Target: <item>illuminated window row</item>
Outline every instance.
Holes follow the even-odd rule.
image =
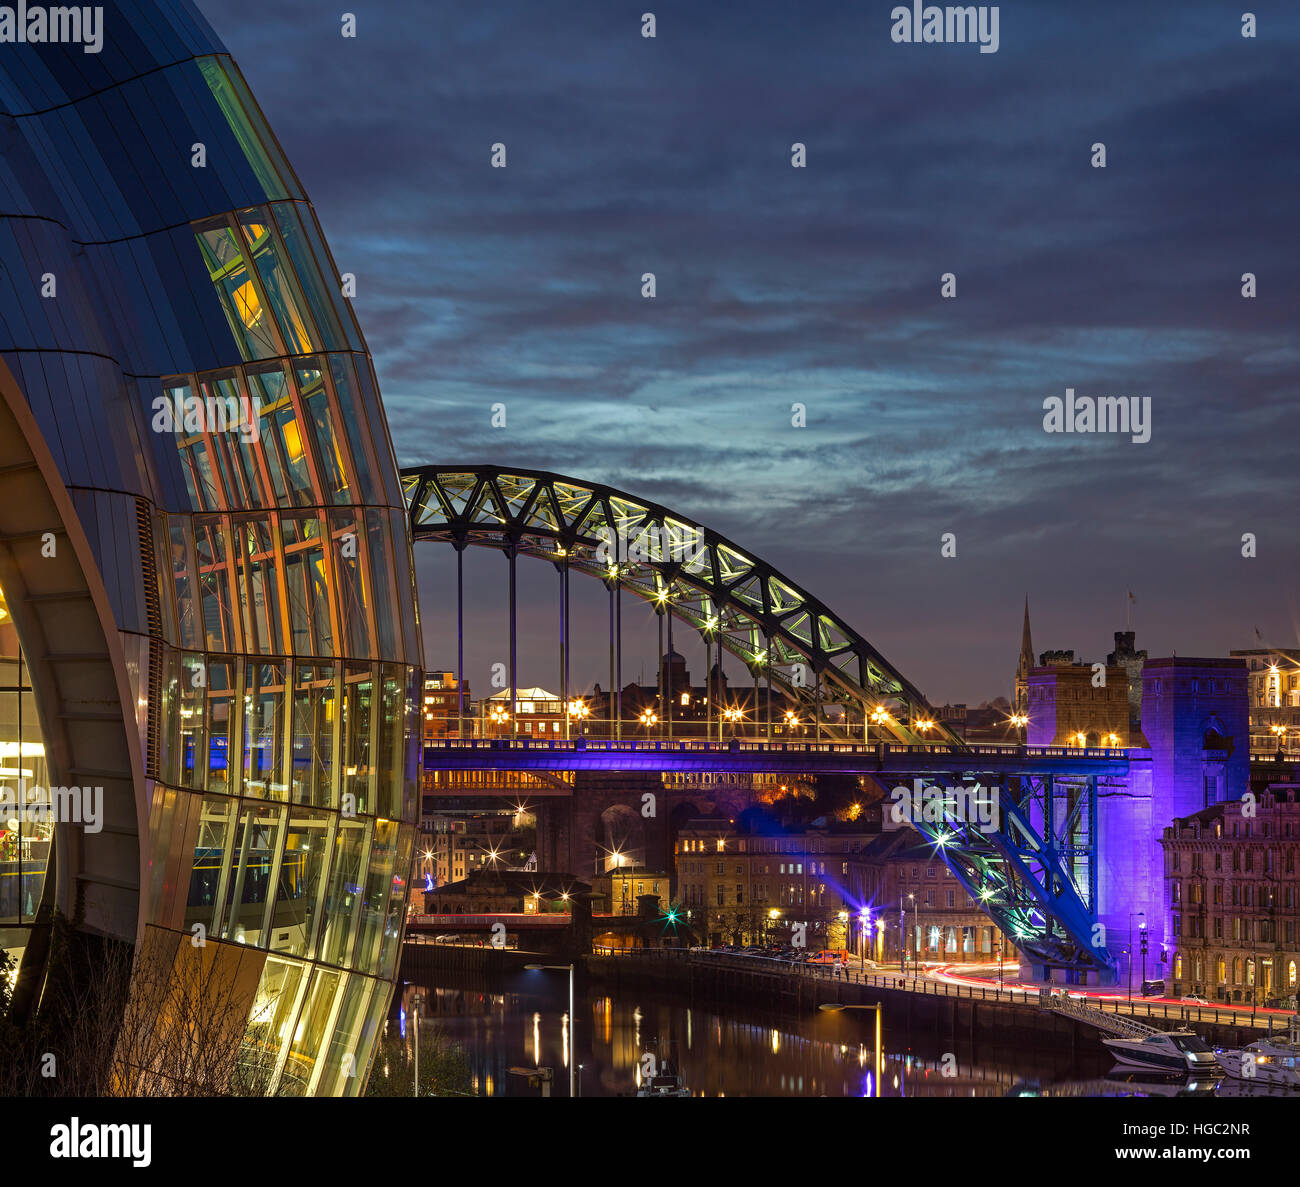
[[[158,554],[160,608],[167,640],[186,648],[253,654],[402,659],[420,654],[411,585],[414,581],[402,512],[381,508],[346,508],[159,517],[155,537]],[[394,540],[402,545],[407,555],[397,556]]]
[[[218,796],[200,796],[158,786],[150,828],[157,838],[152,903],[161,918],[204,937],[389,977],[395,969],[412,857],[414,828],[389,819],[351,818],[331,811]]]
[[[351,312],[341,298],[324,244],[309,208],[292,202],[276,202],[268,206],[253,207],[194,223],[195,236],[208,272],[241,355],[246,362],[290,355],[306,355],[325,350],[351,350],[361,346]]]
[[[415,784],[407,759],[417,739],[419,671],[396,664],[272,660],[168,651],[164,652],[158,777],[166,783],[191,789],[410,820],[416,815]]]
[[[191,510],[210,511],[262,507],[299,507],[354,503],[383,504],[387,496],[373,477],[379,464],[366,424],[375,395],[366,357],[327,353],[165,379],[160,393],[167,399],[169,418],[159,423],[170,425]]]

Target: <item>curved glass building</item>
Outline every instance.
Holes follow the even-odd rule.
[[[227,985],[220,1011],[237,1021],[240,1064],[257,1067],[256,1089],[285,1095],[359,1093],[389,1001],[399,953],[416,816],[421,651],[408,532],[394,455],[368,352],[311,207],[231,58],[195,9],[183,0],[126,0],[102,6],[102,46],[64,19],[61,42],[7,40],[0,48],[0,797],[0,942],[17,960],[15,1003],[38,1009],[56,928],[129,943],[171,982]],[[174,998],[152,988],[156,1010],[174,1009]],[[150,1056],[144,1073],[169,1074]]]

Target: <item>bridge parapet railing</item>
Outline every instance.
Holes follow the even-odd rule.
[[[586,737],[537,739],[521,737],[494,738],[438,738],[425,740],[424,748],[435,750],[483,750],[705,753],[756,753],[869,754],[877,757],[935,755],[994,757],[1116,760],[1128,757],[1128,750],[1118,749],[974,744],[961,748],[941,744],[859,743],[836,741],[772,741],[736,738],[722,741],[694,738],[615,739]]]

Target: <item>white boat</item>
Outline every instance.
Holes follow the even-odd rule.
[[[1152,1033],[1140,1038],[1109,1038],[1102,1040],[1120,1065],[1135,1068],[1185,1074],[1189,1072],[1200,1074],[1214,1071],[1217,1065],[1215,1052],[1192,1030],[1173,1030]]]
[[[1283,1038],[1257,1040],[1239,1048],[1216,1049],[1215,1057],[1220,1068],[1234,1080],[1291,1089],[1300,1089],[1300,1045]]]

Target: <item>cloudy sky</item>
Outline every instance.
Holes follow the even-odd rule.
[[[1036,644],[1103,659],[1132,590],[1138,643],[1157,655],[1220,655],[1237,646],[1300,646],[1298,382],[1300,11],[1281,0],[1256,3],[1259,37],[1242,39],[1239,7],[1218,3],[1019,3],[1000,6],[1000,47],[893,44],[889,3],[349,0],[359,35],[342,39],[338,12],[313,0],[198,0],[244,72],[313,200],[341,270],[358,274],[357,311],[372,350],[401,463],[526,465],[612,483],[705,522],[791,575],[856,627],[936,703],[1008,694],[1029,594]],[[1043,400],[1070,387],[1081,395],[1150,397],[1152,439],[1043,432]],[[474,562],[466,671],[478,692],[501,648],[504,561],[486,554]],[[520,683],[555,685],[553,573],[528,577]],[[420,565],[429,667],[455,664],[447,557],[430,547]],[[592,591],[590,629],[577,652],[582,681],[604,680],[605,627]],[[1258,298],[1241,298],[1241,273],[1258,274]],[[490,147],[506,144],[508,168],[490,168]],[[640,36],[644,10],[656,13],[657,38]],[[944,272],[957,275],[957,298],[939,296]],[[791,168],[793,142],[807,145],[807,168]],[[495,402],[507,405],[507,429],[489,426]],[[656,274],[657,298],[641,298],[642,273]],[[1106,144],[1107,168],[1090,167],[1093,143]],[[1241,557],[1244,532],[1256,533],[1258,556]],[[793,403],[807,406],[807,428],[791,427]],[[956,534],[957,557],[940,556],[944,532]]]

